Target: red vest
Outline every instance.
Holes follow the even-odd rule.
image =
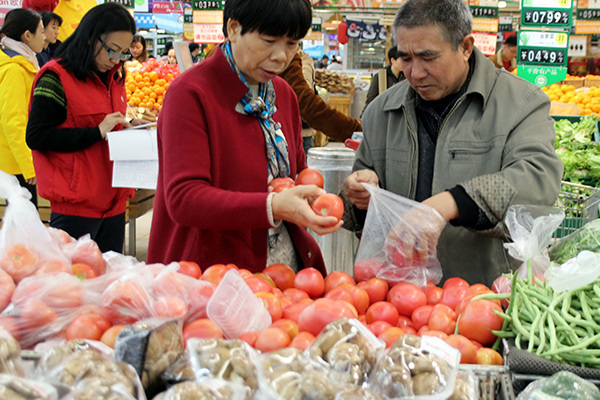
[[[74,152],[32,151],[40,197],[50,200],[52,212],[67,215],[95,218],[104,218],[114,216],[125,212],[127,200],[134,195],[134,189],[112,188],[113,163],[109,158],[108,143],[102,139],[86,149]],[[35,87],[40,76],[48,69],[57,73],[64,89],[67,106],[67,120],[57,128],[76,128],[96,127],[101,123],[107,114],[119,111],[125,115],[126,111],[126,95],[124,86],[112,78],[109,84],[109,89],[96,77],[87,77],[85,82],[78,80],[75,76],[68,72],[55,60],[50,60],[39,72],[33,85]],[[118,65],[110,73],[113,77],[119,67]],[[114,130],[123,128],[119,124]]]

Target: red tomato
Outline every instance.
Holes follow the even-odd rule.
[[[256,349],[262,352],[267,352],[277,350],[286,347],[290,344],[291,340],[287,333],[280,329],[275,327],[269,327],[260,333],[256,341],[255,346]]]
[[[429,319],[428,324],[429,329],[443,332],[449,335],[454,333],[456,326],[456,319],[449,313],[440,308],[437,309],[433,308],[430,315]]]
[[[260,333],[255,331],[247,331],[238,336],[238,339],[244,341],[250,345],[250,346],[254,347]]]
[[[295,278],[294,283],[295,288],[305,291],[309,296],[313,298],[320,297],[324,292],[324,279],[320,272],[314,268],[306,268],[301,270],[297,273]]]
[[[414,327],[413,324],[412,320],[410,318],[403,316],[399,316],[399,319],[397,324],[395,325],[398,327],[403,328],[407,326]]]
[[[238,269],[238,271],[240,275],[243,279],[246,279],[254,275],[253,273],[246,269]]]
[[[184,327],[183,332],[184,341],[187,342],[188,339],[193,338],[223,338],[223,335],[219,328],[210,319],[206,318],[202,318],[197,320],[190,323]]]
[[[118,335],[122,329],[126,327],[126,325],[114,325],[105,331],[102,335],[100,341],[106,345],[114,349],[115,345]]]
[[[44,301],[36,299],[29,299],[20,308],[20,317],[21,326],[26,329],[35,329],[47,326],[55,321],[58,317],[57,313],[44,302]]]
[[[66,332],[66,339],[69,340],[78,339],[101,340],[102,336],[112,325],[108,320],[96,314],[82,314],[75,318],[69,325]]]
[[[290,305],[294,303],[292,299],[286,296],[281,296],[283,297],[279,297],[282,308],[282,310],[283,310]]]
[[[125,281],[117,281],[112,283],[104,292],[101,299],[102,314],[114,324],[119,325],[127,325],[150,316],[150,310],[152,306],[147,290],[140,283],[130,280]]]
[[[457,284],[448,287],[444,289],[442,296],[441,303],[445,304],[455,310],[458,305],[462,299],[472,293],[470,286],[465,286]]]
[[[321,188],[324,188],[324,179],[322,175],[318,170],[310,168],[306,168],[299,173],[295,181],[295,185],[315,185]]]
[[[74,252],[71,258],[71,262],[74,264],[78,263],[82,263],[87,265],[94,269],[98,275],[103,275],[106,271],[107,266],[106,262],[103,258],[102,253],[96,242],[90,239],[79,239],[75,245]]]
[[[56,275],[62,273],[73,274],[72,268],[67,265],[64,261],[56,259],[51,259],[45,261],[41,263],[41,267],[36,270],[35,275],[45,275],[43,274],[52,275]]]
[[[200,278],[202,280],[208,281],[218,285],[222,279],[225,274],[230,268],[223,264],[216,264],[207,268],[203,273]]]
[[[429,320],[433,307],[432,305],[424,305],[414,310],[411,316],[412,323],[414,328],[418,330],[423,326],[428,325]]]
[[[367,323],[371,324],[376,321],[384,321],[388,322],[392,326],[396,326],[398,322],[399,316],[397,309],[390,303],[385,301],[381,301],[373,304],[368,308],[365,314]]]
[[[379,335],[378,336],[379,339],[383,340],[386,344],[386,348],[389,348],[393,344],[402,336],[406,334],[405,333],[401,328],[395,327],[390,327]]]
[[[490,346],[498,338],[490,330],[501,330],[503,323],[503,318],[494,313],[493,310],[502,311],[501,307],[489,300],[472,300],[465,306],[463,311],[458,319],[458,327],[459,333],[468,338],[479,342],[484,346]]]
[[[436,337],[443,340],[446,340],[448,336],[449,335],[444,332],[443,332],[435,330],[430,330],[430,329],[421,333],[421,336],[431,336]]]
[[[272,323],[271,327],[275,327],[280,329],[287,333],[289,337],[293,340],[297,336],[299,332],[299,327],[297,322],[289,319],[280,319]]]
[[[272,286],[264,279],[258,276],[254,275],[245,279],[246,284],[249,286],[253,293],[263,292],[272,293],[273,286]]]
[[[0,312],[4,310],[10,303],[14,292],[16,287],[12,277],[0,269]]]
[[[449,287],[458,285],[459,286],[464,286],[469,287],[470,285],[467,281],[462,278],[458,277],[453,277],[446,280],[441,288],[445,289]]]
[[[370,259],[366,260],[362,260],[355,263],[354,268],[354,278],[356,282],[360,282],[368,280],[376,277],[378,272],[384,267],[384,263],[379,260],[375,259]],[[371,304],[376,301],[371,300]]]
[[[277,297],[281,299],[281,298],[285,297],[280,289],[276,287],[274,287],[272,293]]]
[[[284,297],[285,296],[291,298],[293,302],[298,302],[303,299],[308,299],[310,296],[303,290],[295,288],[290,288],[283,290]]]
[[[375,321],[372,323],[368,325],[369,330],[371,330],[375,336],[378,336],[388,329],[393,327],[391,324],[386,321],[379,320],[381,321]]]
[[[289,288],[293,288],[294,284],[295,273],[293,269],[285,264],[279,263],[267,267],[263,272],[270,277],[274,282],[277,287],[282,291]]]
[[[304,332],[299,332],[292,340],[289,345],[289,347],[293,347],[297,348],[302,351],[306,350],[312,343],[315,339],[315,336],[308,332],[302,331]]]
[[[174,296],[161,296],[154,301],[154,311],[157,316],[164,317],[185,317],[188,312],[188,308],[184,300],[178,297]]]
[[[299,331],[307,331],[317,336],[328,323],[343,317],[354,318],[355,316],[351,309],[345,304],[343,302],[334,300],[321,298],[316,300],[302,311],[299,316]]]
[[[282,316],[283,311],[281,305],[280,300],[274,294],[266,292],[256,292],[255,296],[261,299],[264,305],[267,309],[270,315],[273,322],[279,320]]]
[[[451,334],[445,341],[453,347],[459,350],[461,354],[460,363],[463,364],[475,364],[477,361],[477,357],[476,355],[477,351],[473,343],[467,338],[461,335]]]
[[[324,298],[332,299],[337,300],[342,300],[347,301],[347,302],[352,304],[353,303],[353,299],[352,295],[349,291],[345,289],[340,287],[337,287],[325,294]]]
[[[502,356],[496,351],[490,348],[483,348],[485,347],[476,350],[476,363],[480,365],[504,365],[504,361]]]
[[[433,287],[428,286],[424,291],[427,297],[427,304],[432,305],[434,305],[440,303],[443,293],[443,289],[439,287],[435,286],[431,286]]]
[[[353,298],[353,302],[352,303],[356,309],[358,314],[361,315],[365,314],[365,313],[368,308],[370,304],[370,299],[367,291],[355,285],[347,283],[343,283],[340,287],[349,291]]]
[[[9,274],[14,280],[17,283],[26,277],[31,275],[35,272],[38,259],[38,254],[24,245],[18,244],[8,249],[5,254],[0,257],[0,268]]]
[[[260,272],[252,274],[262,279],[269,284],[272,288],[271,293],[273,293],[273,290],[278,288],[277,287],[276,284],[270,276],[264,273]]]
[[[413,328],[415,327],[409,326],[405,326],[401,328],[406,334],[410,334],[417,335],[417,330]]]
[[[87,265],[82,263],[76,263],[71,265],[71,267],[73,275],[77,277],[82,280],[92,279],[98,277],[97,273],[94,269]]]
[[[364,289],[369,295],[370,304],[380,301],[385,301],[389,288],[389,286],[386,280],[379,278],[371,278],[371,279],[357,283],[357,287]]]
[[[421,288],[413,284],[405,282],[400,282],[390,289],[387,295],[387,301],[393,304],[397,309],[399,314],[409,317],[412,315],[413,311],[419,307],[427,304],[427,297]]]
[[[328,293],[335,288],[345,283],[350,283],[348,284],[356,285],[355,281],[350,275],[345,272],[341,271],[333,271],[327,275],[324,279],[325,287],[324,293]]]
[[[190,261],[179,261],[179,266],[178,272],[185,275],[189,276],[195,279],[199,279],[202,274],[201,268],[200,267],[196,262]]]
[[[308,305],[309,304],[301,303],[293,303],[285,308],[283,311],[282,316],[284,319],[288,319],[292,320],[296,322],[299,322],[299,317],[301,313]]]
[[[314,212],[318,215],[323,216],[335,216],[339,221],[342,217],[344,212],[344,207],[343,202],[340,197],[334,194],[329,193],[318,196],[313,202],[312,207]],[[332,224],[332,226],[336,224]]]
[[[433,312],[439,310],[441,310],[447,313],[451,318],[455,320],[457,319],[457,315],[455,311],[453,309],[446,305],[441,303],[437,303],[439,304],[434,305],[432,311]]]
[[[7,316],[0,316],[0,326],[10,333],[12,337],[19,341],[20,341],[21,335],[20,323],[17,317]]]
[[[290,188],[295,186],[294,180],[293,179],[288,177],[283,177],[285,178],[275,178],[270,182],[268,186],[274,190],[272,191],[279,192],[282,190]],[[283,186],[280,188],[278,187]],[[276,189],[279,188],[279,190]]]

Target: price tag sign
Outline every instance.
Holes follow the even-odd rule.
[[[473,17],[473,31],[488,32],[498,32],[498,16],[499,14],[497,5],[495,6],[486,5],[484,6],[479,3],[476,5],[470,5],[471,13]]]
[[[542,26],[552,28],[570,29],[572,22],[572,0],[523,0],[522,4],[520,25],[523,27],[538,27]]]
[[[193,3],[193,9],[196,10],[223,10],[223,2],[219,0],[194,0]]]
[[[541,87],[563,80],[566,76],[567,70],[567,57],[569,41],[569,34],[565,32],[556,32],[526,31],[520,30],[518,36],[517,60],[518,68],[517,75]]]
[[[512,15],[508,16],[500,16],[499,19],[499,23],[498,32],[512,32],[513,30],[513,19]]]
[[[592,34],[600,32],[600,0],[579,0],[577,5],[575,29],[575,33],[580,34]]]

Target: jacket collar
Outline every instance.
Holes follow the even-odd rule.
[[[20,65],[28,71],[36,75],[38,71],[35,68],[31,63],[31,62],[26,59],[21,55],[13,51],[6,49],[0,49],[0,66],[11,63],[15,63]]]
[[[479,95],[482,97],[484,108],[487,104],[488,98],[498,75],[498,71],[488,59],[475,47],[473,51],[472,57],[475,57],[475,68],[470,83],[464,96]],[[407,79],[393,86],[390,90],[391,94],[387,96],[383,107],[383,111],[391,111],[399,109],[403,106],[414,106],[416,96],[416,92],[410,85]],[[394,91],[398,94],[393,95]]]

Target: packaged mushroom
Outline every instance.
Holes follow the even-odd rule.
[[[22,365],[21,366],[22,361],[20,356],[21,348],[18,342],[11,335],[11,334],[0,326],[0,374],[6,374],[18,376],[24,376]]]
[[[321,365],[330,369],[332,380],[337,383],[349,383],[359,385],[366,381],[369,375],[375,366],[378,354],[384,350],[386,344],[372,334],[365,326],[355,319],[342,318],[328,324],[306,351],[307,356]]]
[[[181,321],[165,318],[151,318],[134,323],[124,328],[117,337],[115,345],[115,360],[126,362],[134,367],[141,379],[143,386],[148,393],[156,394],[163,389],[161,376],[167,369],[172,364],[183,354],[184,346]]]
[[[187,343],[187,349],[190,355],[190,360],[197,379],[210,378],[217,378],[242,385],[249,388],[248,399],[253,398],[254,394],[258,388],[258,381],[255,363],[256,355],[254,350],[243,341],[236,339],[229,340],[223,339],[210,338],[208,339],[189,339]]]
[[[162,379],[166,386],[169,387],[182,382],[195,380],[196,377],[194,369],[190,359],[189,352],[186,350],[183,355],[178,358],[174,363],[170,365],[167,369],[162,375]]]
[[[117,362],[99,347],[87,341],[71,341],[68,346],[60,346],[49,355],[43,357],[38,368],[39,378],[48,383],[59,386],[66,386],[71,388],[71,393],[64,399],[73,400],[145,400],[145,393],[135,370],[125,362]]]
[[[370,378],[369,387],[381,394],[386,399],[411,398],[433,400],[446,400],[451,396],[454,390],[460,356],[459,352],[440,339],[428,336],[420,337],[408,334],[401,337],[378,359],[377,364]]]
[[[337,394],[334,400],[384,400],[377,392],[368,388],[355,385],[351,384],[343,384],[339,385]]]
[[[43,382],[35,381],[13,376],[12,375],[0,374],[0,399],[5,400],[58,400],[58,392],[53,386]]]
[[[248,390],[244,386],[231,382],[219,379],[208,379],[201,381],[189,381],[178,383],[166,391],[157,395],[153,400],[245,400]]]
[[[477,400],[480,398],[479,387],[479,379],[473,371],[469,370],[465,370],[463,371],[459,371],[457,375],[454,390],[452,394],[448,400]]]
[[[257,363],[259,378],[259,390],[255,397],[258,400],[335,400],[338,386],[331,380],[328,369],[310,360],[298,349],[290,347],[266,353],[259,354]]]

